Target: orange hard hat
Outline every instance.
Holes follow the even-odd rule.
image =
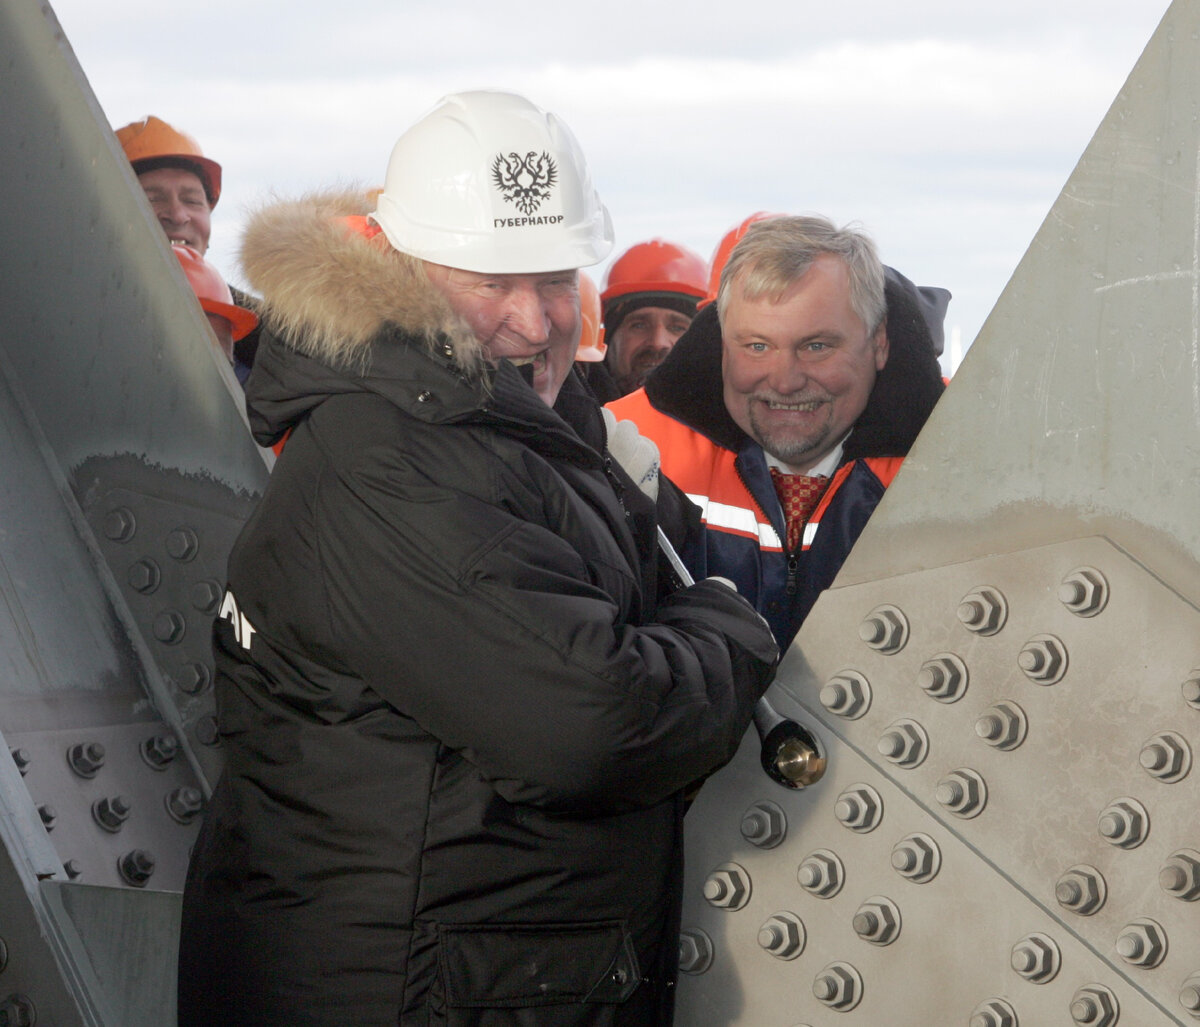
[[[760,211],[750,215],[727,231],[715,248],[711,259],[706,299],[703,305],[716,300],[720,282],[720,277],[732,251],[753,223],[783,215]]]
[[[582,330],[580,342],[575,359],[584,362],[598,362],[603,360],[607,349],[601,319],[601,305],[600,296],[595,282],[585,272],[579,271],[579,288],[582,324]]]
[[[116,131],[116,136],[136,173],[150,169],[149,162],[156,162],[155,166],[181,166],[194,171],[202,181],[211,206],[215,207],[221,193],[222,171],[220,164],[204,156],[196,140],[191,136],[176,129],[156,116],[151,115],[124,126]]]
[[[189,283],[205,311],[220,316],[231,323],[233,341],[241,340],[258,325],[258,318],[253,312],[234,304],[230,289],[218,271],[193,248],[181,245],[172,245],[172,249],[184,271]]]
[[[605,305],[614,299],[636,293],[675,293],[700,299],[706,295],[708,268],[702,257],[685,247],[658,238],[632,246],[614,261],[607,271],[601,298]]]

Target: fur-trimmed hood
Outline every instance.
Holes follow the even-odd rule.
[[[373,208],[365,191],[329,190],[266,205],[252,215],[244,234],[240,257],[247,280],[262,299],[258,309],[267,331],[285,344],[332,367],[364,367],[370,345],[388,326],[403,329],[405,334],[449,355],[462,372],[477,372],[482,360],[481,346],[467,325],[429,283],[421,260],[394,250],[380,234],[369,238],[355,224]]]

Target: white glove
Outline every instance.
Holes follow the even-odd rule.
[[[630,420],[618,421],[613,413],[607,408],[602,408],[607,437],[607,447],[610,454],[648,497],[653,501],[657,500],[659,485],[660,455],[656,444],[640,434],[634,422]]]

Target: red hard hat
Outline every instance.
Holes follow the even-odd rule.
[[[258,318],[253,312],[235,305],[229,287],[216,269],[205,261],[195,249],[181,245],[171,245],[184,271],[189,283],[205,311],[220,316],[230,322],[234,341],[240,340],[257,326]]]
[[[701,299],[706,295],[708,268],[701,256],[684,247],[658,238],[634,245],[609,266],[600,299],[606,305],[613,299],[635,293],[676,293]]]
[[[175,164],[193,169],[202,182],[211,205],[215,207],[221,192],[222,170],[219,164],[203,155],[199,145],[193,137],[176,129],[156,116],[151,115],[122,127],[116,131],[116,136],[136,173],[146,169],[149,162],[156,161],[162,166]]]
[[[574,359],[585,362],[598,362],[604,359],[607,348],[601,323],[601,305],[599,293],[595,282],[585,272],[579,271],[579,288],[582,324],[581,340]]]
[[[780,214],[760,211],[750,215],[727,231],[715,248],[711,259],[705,304],[716,300],[722,272],[732,251],[751,225],[759,221],[781,216]]]

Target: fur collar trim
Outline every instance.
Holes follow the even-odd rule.
[[[366,366],[373,341],[390,325],[432,349],[448,353],[462,372],[474,373],[482,363],[482,348],[469,327],[427,281],[423,261],[393,249],[381,234],[369,238],[348,221],[373,209],[365,191],[326,191],[310,193],[295,200],[271,202],[250,215],[239,255],[248,282],[262,298],[259,313],[270,332],[294,349],[334,367]]]

